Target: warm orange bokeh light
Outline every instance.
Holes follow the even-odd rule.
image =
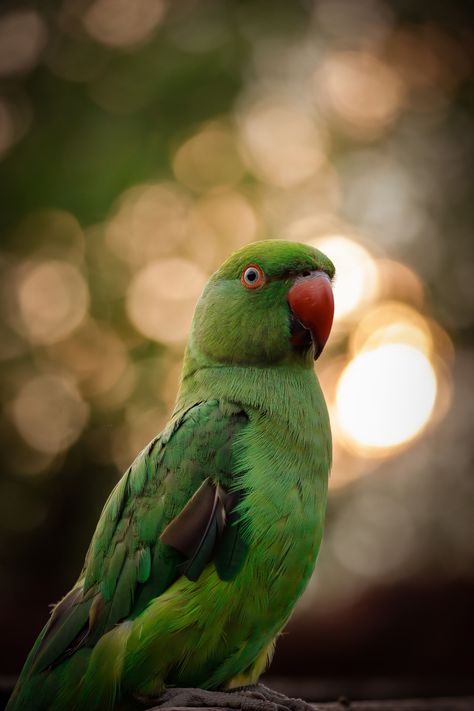
[[[391,301],[381,303],[368,310],[363,316],[352,333],[350,339],[350,350],[354,354],[364,350],[369,350],[387,343],[401,343],[413,346],[431,358],[433,347],[433,339],[430,327],[425,318],[418,311],[405,304]]]
[[[399,343],[387,343],[374,349],[361,352],[347,365],[339,380],[336,393],[337,423],[344,442],[362,453],[382,454],[414,438],[428,422],[433,411],[437,389],[436,375],[429,360],[423,352],[410,345]]]

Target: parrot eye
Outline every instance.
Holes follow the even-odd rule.
[[[257,264],[251,264],[246,267],[242,273],[241,278],[241,282],[246,288],[250,289],[254,289],[258,288],[264,284],[265,280],[265,276],[263,271]]]

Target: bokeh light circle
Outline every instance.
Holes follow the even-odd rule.
[[[322,89],[333,112],[348,132],[360,138],[376,136],[394,120],[401,108],[404,95],[404,86],[398,74],[376,56],[365,52],[344,51],[332,53],[318,70],[318,91]]]
[[[429,420],[435,404],[437,389],[437,378],[431,363],[424,353],[410,345],[399,343],[387,343],[377,348],[360,353],[346,366],[338,382],[336,394],[337,422],[344,440],[357,449],[382,453],[414,438],[423,428]]]
[[[176,183],[155,183],[135,186],[122,193],[115,213],[106,225],[105,236],[107,246],[118,258],[134,267],[143,265],[164,256],[181,247],[189,233],[191,203],[188,196]]]
[[[240,116],[240,135],[242,150],[252,171],[267,184],[282,188],[290,188],[308,179],[320,169],[326,160],[326,139],[321,129],[310,114],[292,103],[269,99],[249,106]]]
[[[12,419],[20,435],[30,446],[44,453],[51,454],[59,453],[69,448],[79,437],[87,421],[89,414],[89,407],[80,394],[73,382],[59,375],[48,374],[35,377],[27,381],[20,389],[12,404]]]
[[[140,270],[133,280],[128,290],[126,305],[128,317],[138,331],[147,337],[160,342],[171,344],[184,342],[188,335],[196,302],[207,280],[206,274],[190,261],[178,258],[170,258],[153,262]]]
[[[389,343],[401,343],[409,345],[424,353],[430,359],[433,349],[433,338],[429,324],[422,314],[406,304],[394,301],[386,301],[378,304],[367,310],[361,317],[350,336],[350,349],[352,353],[357,353],[363,350],[372,350],[381,345]]]
[[[79,270],[74,266],[64,261],[57,260],[33,261],[19,270],[16,286],[16,297],[18,304],[19,320],[13,325],[34,344],[51,344],[64,338],[74,331],[82,321],[86,314],[89,306],[89,293],[87,285]]]

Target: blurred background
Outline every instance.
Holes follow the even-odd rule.
[[[0,14],[0,311],[1,409],[0,430],[0,603],[3,686],[18,673],[49,609],[74,582],[106,496],[135,455],[163,426],[172,408],[193,307],[210,273],[234,250],[253,240],[275,237],[308,242],[323,249],[336,263],[334,334],[316,368],[330,408],[334,438],[334,459],[326,533],[316,572],[280,644],[270,673],[294,693],[334,697],[341,695],[453,694],[474,691],[472,645],[474,630],[474,358],[474,260],[472,196],[474,49],[468,2],[345,0],[246,2],[191,0],[60,0],[48,2],[3,2]]]

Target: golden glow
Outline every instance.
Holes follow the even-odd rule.
[[[240,117],[240,127],[242,146],[245,155],[251,168],[256,175],[271,185],[284,188],[292,187],[311,177],[321,166],[325,160],[325,150],[324,141],[320,130],[312,117],[301,109],[294,103],[268,100],[256,104],[248,108]]]
[[[334,281],[335,321],[344,319],[352,315],[362,306],[370,302],[376,296],[378,285],[378,275],[376,265],[374,260],[367,250],[358,243],[346,237],[337,235],[310,240],[310,244],[325,253],[336,265],[336,277]]]
[[[337,423],[342,438],[348,446],[367,454],[381,454],[414,438],[428,422],[433,411],[437,390],[436,375],[426,354],[411,345],[400,343],[385,343],[372,350],[365,351],[357,355],[346,367],[339,380],[336,393]]]
[[[171,258],[153,262],[145,267],[136,275],[129,288],[126,305],[129,318],[137,330],[147,337],[160,342],[171,344],[184,342],[188,335],[196,302],[208,278],[197,266],[186,260],[178,258]]]
[[[64,338],[74,331],[86,315],[89,304],[89,291],[84,279],[78,269],[69,263],[57,260],[32,262],[19,270],[16,287],[16,294],[20,320],[14,324],[17,330],[28,338],[31,342],[39,344],[51,344]]]
[[[373,306],[364,313],[349,336],[347,355],[323,361],[318,370],[318,375],[327,400],[334,440],[334,462],[331,486],[340,486],[371,471],[371,458],[396,454],[402,446],[420,434],[428,423],[437,421],[446,414],[450,401],[449,377],[442,358],[449,360],[453,348],[447,334],[412,307],[400,302],[384,302]]]
[[[21,388],[12,404],[11,412],[13,421],[19,433],[28,444],[35,449],[48,454],[55,454],[66,450],[80,435],[88,419],[89,409],[73,382],[59,375],[43,375],[28,380]]]
[[[130,2],[126,0],[96,0],[86,11],[83,18],[83,25],[91,37],[99,42],[112,47],[128,47],[143,43],[150,38],[161,20],[165,9],[162,0],[134,0]]]
[[[317,89],[322,88],[332,110],[341,121],[349,133],[362,137],[371,137],[378,134],[395,119],[401,107],[403,96],[403,85],[399,77],[393,70],[374,55],[363,52],[345,51],[332,53],[317,72]]]
[[[370,473],[376,463],[376,459],[370,459],[360,456],[355,456],[353,451],[349,452],[343,444],[342,437],[337,419],[336,390],[340,376],[347,364],[346,356],[343,355],[329,358],[317,366],[317,375],[327,403],[333,437],[333,453],[331,474],[328,485],[332,489],[347,485],[350,482]]]
[[[363,350],[373,349],[387,343],[401,343],[412,346],[430,358],[433,348],[433,340],[431,330],[427,322],[421,314],[406,304],[395,302],[384,302],[370,309],[362,318],[350,338],[350,349],[352,353],[357,353]]]

